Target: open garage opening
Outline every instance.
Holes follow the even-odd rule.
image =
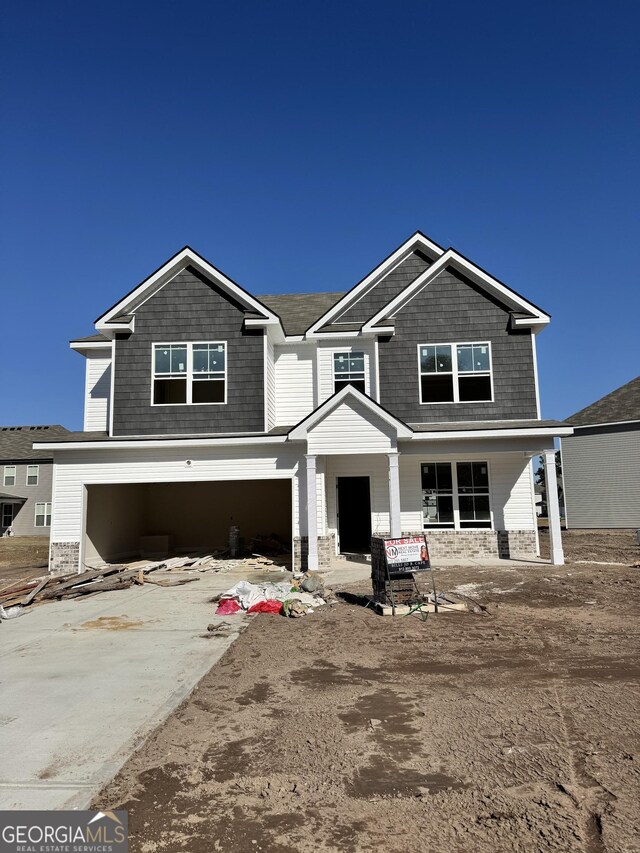
[[[241,548],[249,549],[255,539],[276,539],[290,554],[292,546],[292,482],[289,478],[275,480],[87,485],[86,523],[82,561],[86,568],[143,557],[214,553],[228,547],[231,526],[239,527]]]

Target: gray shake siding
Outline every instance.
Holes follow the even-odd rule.
[[[568,528],[640,528],[640,424],[620,425],[610,428],[576,428],[573,436],[562,439],[562,455],[565,502]]]
[[[394,269],[372,289],[334,322],[355,323],[355,322],[364,323],[372,317],[394,298],[431,265],[431,261],[424,255],[418,252],[412,252],[403,262]]]
[[[117,339],[115,352],[113,435],[190,434],[224,432],[258,432],[264,430],[264,350],[262,330],[243,330],[244,316],[242,307],[188,267],[135,311],[135,333]],[[152,362],[152,342],[203,342],[227,341],[227,404],[158,406],[151,406]]]
[[[532,344],[529,330],[509,331],[509,312],[471,282],[447,268],[405,306],[395,318],[395,336],[379,341],[379,360],[381,405],[407,423],[450,421],[470,421],[537,418]],[[435,404],[420,404],[417,344],[457,342],[490,341],[492,350],[494,402]]]
[[[16,461],[0,461],[0,490],[3,494],[14,495],[27,499],[25,503],[13,504],[14,519],[11,528],[15,536],[28,536],[37,535],[49,537],[51,527],[35,527],[35,511],[36,503],[43,502],[52,502],[52,475],[53,465],[51,460],[45,461],[36,458],[31,461],[20,460]],[[3,486],[3,474],[5,465],[16,465],[16,481],[14,486]],[[29,465],[39,465],[38,485],[27,486],[27,469]],[[2,526],[2,518],[0,514],[0,536],[4,533],[6,528]]]

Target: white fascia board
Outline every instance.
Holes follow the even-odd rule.
[[[511,428],[507,429],[498,429],[425,432],[414,432],[411,438],[418,441],[471,439],[476,438],[509,438],[513,437],[532,438],[542,438],[567,436],[573,434],[573,427],[563,427],[549,428],[540,428],[518,429]]]
[[[289,432],[288,437],[292,440],[301,440],[306,439],[309,431],[319,422],[348,398],[353,399],[363,404],[378,418],[386,422],[395,429],[398,438],[411,438],[413,434],[412,429],[389,413],[369,397],[363,394],[351,386],[346,386],[339,392],[327,400],[305,418]]]
[[[407,240],[395,251],[344,296],[312,325],[307,332],[307,336],[313,337],[318,330],[339,314],[343,313],[350,304],[358,299],[364,290],[372,284],[376,279],[381,277],[400,261],[404,255],[415,249],[423,248],[437,256],[443,255],[444,250],[420,233],[416,233]]]
[[[486,287],[520,306],[524,310],[535,316],[514,321],[516,325],[537,327],[550,323],[550,317],[462,256],[452,249],[448,249],[439,259],[420,276],[411,283],[397,296],[363,326],[363,331],[377,331],[376,324],[392,316],[422,288],[426,286],[449,264],[482,286]]]
[[[325,332],[312,335],[308,334],[306,336],[307,339],[315,341],[319,341],[340,338],[351,338],[360,336],[360,331],[332,331],[325,333]]]
[[[275,317],[270,318],[245,318],[245,326],[258,327],[264,327],[270,325],[278,326],[280,323],[279,319]]]
[[[628,421],[619,421],[603,423],[591,424],[577,424],[573,426],[574,431],[579,430],[603,427],[631,425],[635,424],[640,423],[640,420],[630,420]]]
[[[262,436],[220,439],[202,439],[192,438],[163,440],[159,439],[123,440],[105,439],[101,441],[67,442],[56,443],[50,442],[34,443],[34,449],[62,451],[71,450],[96,450],[151,449],[185,447],[210,447],[244,445],[282,444],[288,440],[286,435],[279,436]]]
[[[70,342],[69,346],[73,351],[83,352],[91,350],[111,350],[111,340],[106,341],[82,342]]]
[[[161,286],[165,277],[173,274],[188,265],[194,266],[206,276],[213,279],[241,302],[249,306],[268,319],[279,323],[279,318],[246,291],[237,285],[207,261],[192,250],[186,247],[136,288],[96,321],[96,328],[101,330],[108,324],[107,328],[115,328],[110,322],[117,315],[126,311],[128,306],[134,303],[149,290],[153,289],[156,285]]]

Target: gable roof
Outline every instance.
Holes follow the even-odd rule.
[[[375,415],[393,428],[399,438],[410,438],[413,434],[413,430],[402,421],[397,418],[368,396],[364,394],[351,385],[347,385],[325,401],[290,430],[288,435],[290,439],[305,439],[309,431],[342,403],[354,400],[358,402]]]
[[[363,325],[363,331],[378,331],[391,327],[390,322],[411,298],[432,282],[441,273],[449,267],[459,272],[472,281],[482,289],[490,293],[512,311],[512,322],[514,326],[539,327],[546,325],[551,317],[535,305],[470,261],[454,249],[449,248],[429,267],[383,308]]]
[[[44,441],[68,434],[68,430],[60,425],[41,425],[37,426],[0,426],[0,460],[15,461],[37,459],[51,459],[51,454],[45,451],[34,450],[32,446],[35,441]]]
[[[166,262],[109,309],[95,321],[96,329],[104,332],[121,327],[130,327],[132,318],[131,314],[143,302],[174,278],[180,271],[189,266],[216,284],[244,307],[247,311],[252,312],[254,321],[278,323],[278,318],[255,297],[228,277],[187,245]]]
[[[636,421],[640,421],[640,375],[634,379],[571,416],[567,421],[575,426],[598,425]]]
[[[438,258],[444,253],[444,249],[421,232],[417,231],[406,240],[371,271],[313,323],[307,330],[308,335],[313,336],[324,326],[335,320],[338,315],[342,314],[356,301],[375,286],[383,277],[410,254],[417,250],[422,252],[432,259]]]

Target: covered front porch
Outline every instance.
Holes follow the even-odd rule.
[[[413,430],[367,398],[350,389],[336,397],[333,404],[317,410],[290,434],[290,439],[307,441],[300,480],[299,535],[294,543],[298,565],[314,570],[327,568],[339,554],[366,553],[371,536],[396,537],[426,533],[433,560],[508,559],[538,559],[540,554],[531,459],[542,454],[550,483],[555,483],[554,428],[543,424],[499,423],[488,425],[421,425]],[[549,499],[549,519],[552,564],[564,564],[557,490],[551,489]]]

